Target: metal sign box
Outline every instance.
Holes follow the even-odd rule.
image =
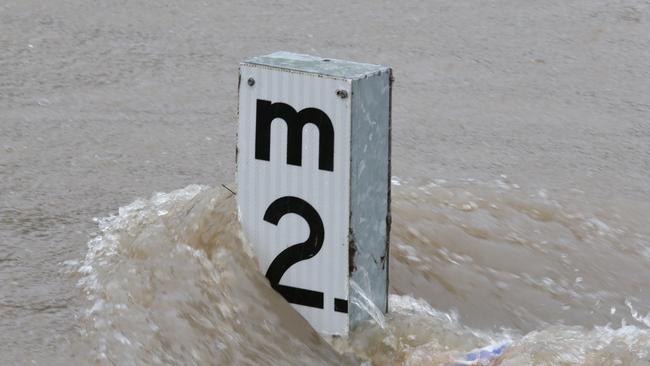
[[[369,317],[369,311],[387,312],[389,235],[390,225],[390,153],[391,69],[387,67],[283,52],[252,58],[240,64],[239,116],[237,170],[239,216],[245,236],[254,249],[261,269],[275,289],[320,333],[344,336],[355,324]]]

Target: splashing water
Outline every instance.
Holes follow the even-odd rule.
[[[90,241],[88,254],[80,270],[84,276],[80,282],[92,305],[86,313],[85,336],[97,352],[96,359],[104,364],[158,363],[177,364],[260,364],[272,359],[282,364],[302,362],[313,364],[345,363],[346,359],[332,351],[306,323],[266,283],[248,249],[239,236],[233,196],[225,190],[191,186],[168,194],[159,194],[148,200],[140,200],[120,209],[119,215],[99,220],[102,235]]]
[[[649,364],[650,333],[648,329],[649,295],[642,291],[645,285],[644,272],[648,265],[647,235],[634,220],[625,219],[619,213],[602,210],[591,212],[550,200],[546,192],[529,195],[506,181],[487,183],[468,181],[453,184],[441,181],[416,184],[394,178],[390,312],[384,315],[363,304],[374,319],[361,324],[347,338],[322,338],[269,286],[239,230],[234,196],[224,189],[194,186],[136,201],[120,209],[117,215],[97,220],[101,234],[89,242],[89,250],[79,269],[79,284],[88,299],[82,330],[89,356],[100,364],[302,364],[451,365],[561,365],[568,364],[599,365]]]

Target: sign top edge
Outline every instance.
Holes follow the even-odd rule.
[[[381,73],[389,70],[390,68],[386,66],[348,61],[344,60],[326,58],[315,56],[281,51],[266,55],[253,57],[244,61],[241,65],[256,65],[289,70],[292,71],[316,74],[324,76],[346,79],[358,79],[370,76],[374,74]]]

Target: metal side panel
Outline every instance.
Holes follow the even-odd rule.
[[[366,78],[353,81],[351,145],[351,196],[350,245],[353,258],[350,278],[354,283],[351,288],[350,322],[352,327],[359,322],[369,317],[371,311],[387,312],[390,214],[390,135],[391,131],[390,106],[390,69]]]

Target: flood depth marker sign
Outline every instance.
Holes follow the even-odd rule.
[[[387,67],[281,52],[249,59],[240,65],[239,118],[237,168],[239,214],[245,236],[253,247],[261,268],[273,287],[320,333],[344,336],[352,326],[369,317],[367,309],[369,301],[381,311],[387,312],[388,274],[388,242],[390,226],[390,120],[391,70]]]

